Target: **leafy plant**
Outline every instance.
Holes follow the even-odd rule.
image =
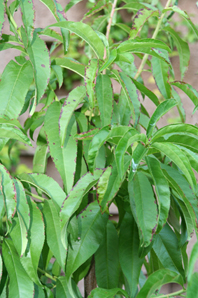
[[[183,17],[198,37],[198,30],[186,13],[178,8],[177,2],[168,0],[165,7],[154,1],[139,2],[99,0],[86,14],[81,22],[67,21],[64,13],[79,1],[71,1],[64,9],[55,1],[41,0],[53,14],[57,22],[45,28],[34,28],[34,9],[32,0],[14,1],[10,4],[0,0],[0,51],[12,48],[20,50],[21,54],[8,63],[1,76],[0,89],[0,149],[10,151],[15,142],[21,142],[31,147],[35,130],[39,128],[33,164],[33,173],[14,176],[1,162],[0,167],[0,217],[1,248],[0,267],[1,274],[0,297],[40,297],[76,298],[82,296],[76,284],[85,277],[85,297],[101,298],[120,297],[167,297],[159,292],[165,283],[178,283],[182,288],[168,297],[185,294],[190,298],[194,298],[197,292],[197,275],[193,270],[198,252],[197,242],[188,261],[186,249],[193,232],[197,233],[197,181],[194,172],[198,172],[198,127],[185,123],[185,114],[181,100],[174,87],[181,89],[195,105],[194,113],[198,105],[197,91],[190,85],[182,81],[190,59],[189,46],[170,25],[172,14],[177,13]],[[66,98],[59,99],[54,91],[63,85],[63,69],[71,71],[84,80],[81,85],[71,90]],[[170,124],[158,129],[157,124],[161,117],[175,107],[179,111],[180,123]],[[174,44],[177,48],[180,60],[181,81],[175,81],[174,72],[169,58]],[[160,98],[147,88],[141,76],[143,71],[151,71],[160,93]],[[46,166],[50,155],[62,179],[63,187],[46,174]],[[76,43],[76,36],[82,40],[81,46],[84,50],[83,62],[77,53],[70,56],[70,42]],[[153,17],[157,23],[151,37],[145,37],[144,26]],[[132,28],[124,23],[119,14],[122,9],[132,13]],[[119,222],[112,221],[108,209],[113,203],[118,207]],[[151,117],[143,104],[146,95],[156,107]],[[14,12],[21,9],[23,26],[17,27]],[[6,14],[10,24],[11,35],[2,34]],[[47,36],[55,39],[49,51],[41,36]],[[28,115],[23,128],[19,122],[18,117],[28,111]],[[54,51],[59,45],[63,45],[64,55],[55,55]],[[93,24],[83,21],[99,12],[99,18],[93,18]],[[115,93],[112,86],[116,82],[121,87],[120,93]],[[137,70],[134,61],[136,56],[142,60]]]

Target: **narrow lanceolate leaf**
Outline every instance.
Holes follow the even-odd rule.
[[[139,298],[150,298],[153,293],[158,289],[161,288],[162,285],[170,283],[177,283],[181,285],[183,285],[183,280],[181,276],[177,273],[167,269],[160,269],[151,274],[146,281],[144,285],[136,297]]]
[[[166,222],[168,217],[170,206],[170,192],[169,185],[162,171],[160,164],[160,162],[156,159],[152,157],[146,157],[146,162],[148,166],[149,172],[150,172],[154,182],[156,195],[157,195],[157,199],[159,214],[159,219],[157,231],[158,232],[160,231]]]
[[[176,82],[172,82],[171,85],[175,86],[182,90],[191,100],[195,106],[195,109],[197,109],[198,105],[198,93],[192,86],[188,84],[183,82],[175,81]]]
[[[144,9],[140,9],[133,18],[132,30],[131,30],[130,34],[130,38],[134,38],[137,37],[137,36],[141,30],[144,24],[150,17],[154,16],[158,16],[159,14],[159,12],[157,10],[153,11],[149,9],[145,8]]]
[[[1,123],[0,124],[0,138],[9,139],[14,139],[24,143],[30,146],[32,146],[30,139],[27,136],[16,124],[5,120],[5,122],[1,121],[2,117],[0,120]]]
[[[56,295],[57,297],[68,298],[73,298],[75,297],[75,293],[73,291],[71,283],[71,280],[68,281],[66,277],[67,276],[61,276],[57,278],[56,283]]]
[[[54,62],[56,65],[60,65],[63,69],[64,68],[68,69],[76,73],[82,77],[84,78],[85,72],[85,66],[81,63],[80,63],[77,61],[73,59],[68,57],[63,57],[65,58],[56,58],[54,61]]]
[[[21,65],[18,64],[12,60],[7,65],[2,75],[0,85],[0,103],[1,109],[0,113],[1,117],[6,116],[11,119],[14,118],[18,118],[19,115],[23,107],[25,101],[25,97],[32,81],[33,80],[32,69],[31,63],[28,60],[25,64]]]
[[[108,60],[107,60],[99,70],[99,72],[101,72],[113,63],[117,56],[117,50],[116,48],[114,49],[110,52]]]
[[[66,196],[65,192],[62,189],[56,181],[52,178],[44,174],[32,173],[34,174],[25,174],[19,175],[19,179],[23,182],[27,182],[28,183],[32,186],[39,189],[41,191],[46,195],[50,197],[59,208],[61,207],[64,200]]]
[[[45,200],[43,212],[45,220],[46,226],[46,230],[47,242],[49,246],[49,247],[57,261],[64,271],[66,255],[66,251],[61,241],[60,234],[61,236],[61,224],[59,215],[55,206],[53,202],[48,200]]]
[[[178,240],[175,234],[171,228],[167,223],[157,236],[156,234],[156,236],[152,247],[160,261],[163,266],[168,269],[182,275],[184,278],[184,271],[182,263],[182,259],[181,248],[179,248],[179,245]]]
[[[20,258],[17,253],[15,249],[11,240],[9,239],[4,239],[3,246],[2,244],[2,249],[3,259],[10,278],[9,289],[9,297],[25,298],[26,297],[33,297],[33,283],[25,271],[20,262]]]
[[[108,298],[117,297],[118,294],[118,297],[122,297],[119,295],[124,295],[122,296],[127,298],[129,297],[127,292],[125,290],[118,288],[110,289],[100,288],[96,288],[94,289],[93,289],[88,297],[89,298]]]
[[[51,155],[56,167],[59,172],[63,182],[66,192],[69,192],[72,187],[74,180],[74,174],[76,165],[77,147],[76,141],[73,137],[76,133],[76,122],[70,122],[70,127],[67,131],[67,136],[62,147],[61,143],[61,139],[59,133],[60,125],[59,127],[59,122],[61,111],[62,106],[59,102],[55,102],[50,105],[45,116],[44,128],[46,133]],[[65,106],[66,116],[71,117],[71,109],[69,115],[67,115],[67,106]],[[71,133],[71,136],[68,135]]]
[[[28,40],[31,41],[33,36],[34,25],[35,13],[33,2],[33,0],[20,0],[20,4],[22,16],[23,23],[25,27],[28,36]]]
[[[140,116],[140,104],[138,92],[135,85],[132,81],[127,75],[122,72],[121,71],[120,76],[123,81],[125,85],[126,91],[127,91],[133,105],[135,113],[135,119],[134,127],[136,127]]]
[[[156,124],[160,119],[163,115],[164,115],[171,109],[175,106],[177,105],[177,103],[175,99],[170,99],[166,100],[159,105],[158,106],[153,114],[150,119],[149,122],[147,129],[147,137],[150,138],[156,125]]]
[[[0,183],[1,189],[3,196],[4,202],[6,209],[7,218],[11,221],[16,211],[16,204],[17,206],[16,199],[16,191],[15,186],[10,174],[6,168],[1,164],[0,165],[0,169],[1,179]]]
[[[86,210],[81,213],[78,218],[81,233],[80,235],[80,239],[72,243],[72,248],[68,249],[68,254],[66,268],[66,275],[68,279],[74,271],[75,271],[87,260],[97,251],[104,236],[106,224],[107,224],[108,216],[107,214],[101,214],[99,204],[95,202],[89,205]]]
[[[28,241],[27,236],[27,228],[26,228],[23,220],[19,213],[18,212],[18,217],[13,219],[13,223],[12,228],[9,234],[13,242],[15,248],[19,256],[23,256],[24,253],[26,249]]]
[[[131,159],[131,157],[127,155],[125,155],[124,160],[124,176],[122,177],[120,177],[120,173],[118,171],[115,160],[114,163],[112,165],[112,169],[111,174],[109,178],[108,185],[107,185],[105,193],[102,200],[101,199],[100,205],[103,212],[106,210],[117,193],[118,192],[121,185],[125,176],[125,174],[129,166]]]
[[[33,163],[33,171],[34,173],[38,173],[45,174],[46,171],[47,161],[48,145],[46,144],[42,144],[44,145],[37,145],[36,150],[34,154]]]
[[[194,173],[184,152],[175,145],[171,143],[167,143],[163,142],[160,143],[156,142],[152,144],[152,147],[156,149],[164,154],[172,160],[180,169],[183,173],[193,189],[197,189],[197,184],[196,179]]]
[[[70,31],[74,33],[80,37],[88,43],[89,45],[93,50],[98,58],[103,59],[104,51],[104,45],[102,41],[96,33],[90,26],[86,24],[81,22],[76,22],[69,21],[65,22],[59,22],[49,26],[52,27],[56,27],[68,29]]]
[[[170,99],[171,97],[171,89],[169,83],[168,84],[169,78],[169,66],[166,62],[155,57],[152,57],[151,64],[152,62],[152,72],[158,88],[159,88],[159,90],[165,99]]]
[[[28,54],[34,70],[34,77],[36,88],[36,96],[37,104],[39,100],[43,95],[47,86],[50,75],[50,62],[48,50],[44,41],[39,38],[35,32],[32,41],[27,49]]]
[[[189,261],[188,274],[187,279],[188,277],[188,281],[190,281],[192,277],[194,271],[194,267],[196,262],[198,258],[198,242],[196,242],[193,247],[191,253]]]
[[[5,4],[3,0],[1,0],[0,3],[0,37],[2,35],[2,31],[5,19],[4,20],[5,12]]]
[[[135,2],[133,1],[134,2],[130,3],[129,2],[121,7],[117,9],[125,9],[133,11],[138,11],[138,10],[146,8],[146,6],[142,3]],[[127,2],[126,0],[125,2]]]
[[[64,10],[66,12],[75,5],[81,1],[83,0],[71,0],[66,6]]]
[[[183,79],[184,75],[187,70],[189,63],[190,56],[190,52],[189,48],[188,43],[182,40],[176,31],[171,28],[170,26],[167,26],[162,29],[164,30],[168,32],[169,32],[172,37],[177,48],[179,54],[180,64],[181,80]]]
[[[29,199],[28,198],[28,203],[30,210],[30,228],[28,232],[28,248],[26,252],[20,260],[24,268],[31,279],[35,284],[40,285],[40,282],[37,273],[39,261],[44,242],[45,237],[44,230],[44,222],[41,211],[40,211],[35,202]]]
[[[129,178],[130,182],[132,180],[134,176],[138,169],[138,167],[140,163],[146,154],[148,150],[148,148],[147,148],[140,143],[136,146],[136,147],[134,151],[133,151],[131,163]]]
[[[119,241],[119,258],[122,271],[128,282],[128,283],[130,290],[130,297],[134,297],[136,293],[139,280],[140,273],[142,265],[144,261],[144,258],[140,258],[138,252],[140,244],[137,225],[136,224],[134,219],[131,214],[127,213],[126,214],[123,220],[120,228]]]
[[[135,219],[138,226],[141,243],[141,245],[147,246],[150,244],[157,227],[158,220],[157,207],[156,209],[155,199],[152,187],[147,177],[141,172],[137,172],[134,177],[132,181],[129,182],[128,186],[130,201],[131,209]]]
[[[157,97],[152,91],[145,87],[145,86],[134,79],[132,77],[132,80],[138,90],[145,95],[150,99],[151,99],[153,103],[157,106],[159,105],[159,101]]]
[[[113,110],[113,95],[111,81],[108,75],[104,74],[100,74],[97,76],[96,87],[96,96],[100,112],[100,116],[102,124],[102,126],[105,126],[110,124]]]
[[[86,90],[89,101],[91,108],[95,107],[94,106],[94,94],[95,84],[94,84],[98,69],[98,60],[96,59],[92,59],[89,61],[89,65],[86,67],[85,76],[85,82]]]
[[[118,235],[115,227],[111,221],[108,221],[103,239],[95,255],[95,262],[96,278],[98,286],[107,289],[111,289],[115,288],[119,286],[119,268],[118,245]]]
[[[189,282],[188,283],[186,294],[186,298],[198,298],[198,294],[197,289],[198,289],[197,285],[198,273],[196,272],[194,272]]]
[[[61,142],[61,146],[65,145],[64,144],[67,133],[67,130],[69,122],[70,121],[74,111],[86,95],[86,91],[84,86],[79,86],[71,91],[65,101],[61,109],[59,121],[59,131]]]

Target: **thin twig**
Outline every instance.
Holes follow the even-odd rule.
[[[157,296],[157,298],[169,298],[180,295],[181,294],[186,292],[186,289],[181,289],[183,290],[179,290],[179,291],[168,294]]]
[[[42,197],[32,193],[26,190],[25,192],[26,194],[35,198],[43,202],[44,202],[45,199]]]
[[[56,282],[56,278],[52,276],[43,270],[39,268],[38,269],[39,273],[40,272],[47,277],[52,280]]]
[[[145,54],[140,65],[138,70],[134,78],[137,79],[140,75],[143,70],[144,67],[149,56],[148,54]],[[160,29],[160,27],[166,12],[162,14],[158,22],[155,30],[153,34],[152,39],[155,39],[156,38],[158,33]],[[166,4],[165,9],[168,8],[172,0],[168,0]]]

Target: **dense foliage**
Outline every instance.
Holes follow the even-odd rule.
[[[197,273],[193,273],[194,265],[198,255],[198,244],[195,244],[189,261],[185,250],[193,232],[197,233],[198,206],[197,201],[197,182],[195,174],[198,170],[198,127],[185,123],[185,114],[180,97],[176,91],[180,88],[195,105],[194,113],[198,106],[198,93],[189,84],[182,82],[190,57],[189,46],[173,28],[170,23],[173,15],[179,13],[198,38],[198,30],[186,13],[177,7],[178,1],[168,0],[165,7],[158,1],[122,1],[100,0],[93,5],[89,3],[89,9],[81,22],[66,21],[65,13],[79,1],[70,1],[64,9],[54,0],[41,0],[53,14],[57,22],[45,28],[34,28],[35,14],[33,0],[15,0],[10,4],[6,1],[0,0],[0,50],[17,49],[21,53],[8,63],[1,76],[0,87],[0,150],[7,150],[11,160],[8,164],[1,157],[0,172],[0,229],[1,241],[0,270],[1,274],[0,297],[19,298],[43,298],[47,297],[68,298],[82,297],[77,285],[85,276],[85,297],[95,298],[128,297],[132,298],[167,297],[159,292],[162,285],[168,283],[178,283],[182,289],[168,297],[184,294],[189,298],[195,298],[198,292]],[[36,146],[32,173],[17,174],[12,168],[12,153],[21,142],[31,147],[34,139]],[[178,122],[158,129],[157,124],[160,118],[173,108],[178,110],[180,118]],[[54,180],[46,175],[47,158],[52,159],[62,179],[63,188]],[[181,80],[175,81],[173,68],[169,59],[174,49],[179,52]],[[150,71],[159,90],[158,96],[146,87],[141,75],[143,71]],[[113,202],[118,208],[119,222],[112,221],[108,209]],[[71,90],[66,98],[58,98],[55,92],[58,88],[64,88],[68,84]],[[145,96],[155,105],[155,112],[150,116],[144,105]],[[21,11],[23,26],[17,27],[14,14],[17,10]],[[3,34],[3,28],[6,15],[10,25],[10,35]],[[131,22],[124,23],[122,15],[123,10],[132,16]],[[42,36],[54,38],[49,50]],[[23,128],[17,119],[24,113],[27,117]],[[80,85],[74,89],[70,78],[74,75]],[[112,87],[115,83],[120,86],[120,93],[115,93]],[[134,61],[137,57],[142,60],[137,70]],[[36,141],[34,131],[40,129]]]

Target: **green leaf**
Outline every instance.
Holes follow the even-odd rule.
[[[112,165],[112,169],[106,189],[105,193],[100,203],[100,204],[102,211],[102,212],[106,211],[109,206],[117,193],[125,177],[125,174],[129,166],[131,159],[131,157],[127,155],[124,158],[124,176],[122,177],[121,178],[116,165],[116,164],[115,160]]]
[[[56,39],[62,43],[63,41],[63,39],[61,35],[54,30],[52,29],[47,28],[46,30],[46,28],[43,30],[38,32],[39,35],[49,36],[48,37]]]
[[[29,146],[33,146],[32,145],[30,140],[21,128],[17,126],[17,123],[16,123],[11,120],[6,120],[2,118],[0,118],[0,138],[7,139],[14,139],[29,145]]]
[[[110,52],[109,57],[108,59],[99,70],[99,72],[101,72],[107,68],[113,63],[117,56],[117,49],[114,49]]]
[[[168,269],[182,275],[183,277],[185,276],[183,267],[182,263],[182,259],[181,248],[179,248],[179,245],[178,240],[175,234],[171,228],[167,223],[160,232],[160,233],[156,235],[154,242],[152,247],[164,268]]]
[[[134,108],[135,116],[134,123],[134,127],[136,127],[138,122],[138,120],[140,116],[140,103],[138,93],[135,84],[133,84],[132,80],[125,74],[122,72],[121,71],[120,76],[123,81],[125,85],[126,90],[129,96],[131,101]]]
[[[116,294],[125,295],[123,296],[127,298],[129,297],[126,291],[122,289],[118,288],[110,289],[97,288],[93,289],[88,297],[89,298],[108,298],[117,297],[115,296]]]
[[[0,165],[0,179],[1,177],[0,185],[1,183],[3,197],[6,210],[7,219],[11,221],[16,211],[16,204],[17,206],[16,199],[16,190],[11,176],[7,169],[1,164]]]
[[[35,13],[33,2],[33,0],[20,0],[20,8],[21,6],[22,17],[23,23],[27,33],[29,42],[32,40],[34,27]]]
[[[133,214],[139,229],[139,233],[141,245],[147,246],[150,244],[157,227],[158,219],[158,215],[155,202],[155,199],[152,187],[147,177],[141,172],[137,172],[134,177],[132,181],[129,181],[128,186],[129,195],[131,208]]]
[[[132,78],[132,80],[138,90],[152,100],[153,103],[157,106],[159,105],[159,101],[157,97],[151,90],[147,89],[144,85]]]
[[[186,298],[198,298],[198,284],[197,286],[198,273],[196,272],[194,272],[192,276],[190,281],[188,282],[186,294]]]
[[[167,32],[169,32],[173,39],[177,48],[179,54],[180,64],[181,80],[183,79],[184,75],[187,70],[189,64],[190,56],[190,52],[189,48],[188,43],[182,40],[176,31],[171,28],[170,26],[167,26],[162,29],[166,31]]]
[[[66,22],[59,22],[49,26],[52,27],[56,27],[63,28],[67,29],[73,33],[74,33],[80,37],[84,40],[85,40],[93,50],[98,58],[103,59],[104,51],[104,45],[102,41],[98,36],[96,32],[88,25],[84,23],[80,22],[64,21]]]
[[[86,90],[90,105],[93,110],[94,107],[95,92],[94,91],[95,85],[94,81],[97,74],[98,68],[98,60],[96,59],[92,59],[89,61],[89,65],[86,67],[85,76],[85,82]]]
[[[170,99],[171,97],[171,88],[168,82],[169,80],[169,65],[164,61],[156,57],[152,57],[151,61],[152,67],[152,73],[153,75],[159,90],[165,99]],[[163,51],[162,53],[164,53]]]
[[[47,161],[48,145],[46,144],[42,144],[44,145],[37,145],[36,150],[34,154],[33,163],[33,171],[34,173],[38,173],[45,174],[46,171]]]
[[[61,226],[64,227],[67,223],[70,218],[76,211],[80,205],[84,195],[96,184],[100,177],[103,171],[104,170],[95,170],[93,175],[89,172],[86,173],[76,184],[70,192],[67,197],[63,202],[60,214],[61,220]]]
[[[132,2],[130,0],[130,2],[126,4],[121,7],[117,8],[117,10],[125,9],[135,11],[139,11],[137,10],[143,9],[147,6],[144,5],[144,3]]]
[[[198,258],[198,242],[196,242],[193,247],[191,252],[189,262],[188,269],[188,273],[187,278],[189,283],[191,280],[193,275],[194,269],[195,264]]]
[[[84,78],[85,72],[85,66],[77,61],[73,59],[68,57],[63,57],[65,58],[57,58],[53,60],[53,63],[62,67],[70,70],[76,73],[82,77]]]
[[[101,243],[94,257],[95,259],[95,266],[96,278],[98,287],[101,287],[107,289],[111,289],[115,288],[119,286],[119,269],[118,246],[118,235],[116,230],[115,227],[111,221],[108,221],[104,235]]]
[[[9,49],[15,49],[20,51],[24,54],[27,55],[26,51],[23,47],[15,45],[5,42],[0,42],[0,51],[3,51]]]
[[[1,117],[7,116],[11,119],[14,118],[18,118],[19,115],[23,107],[25,101],[25,97],[31,84],[33,79],[31,62],[27,61],[25,64],[21,65],[18,64],[12,60],[7,64],[1,77],[0,88],[0,99],[1,111],[0,113]]]
[[[147,8],[146,8],[138,11],[133,18],[133,23],[132,28],[130,34],[130,38],[134,38],[133,39],[138,36],[138,35],[145,23],[148,19],[154,16],[159,16],[159,12],[157,10],[153,11]]]
[[[16,251],[10,239],[4,239],[3,246],[2,244],[2,249],[3,259],[10,278],[9,287],[9,297],[16,297],[18,298],[31,297],[33,298],[33,283],[30,279],[28,275],[26,273],[20,262],[20,257],[18,256]]]
[[[81,232],[80,239],[72,243],[72,248],[68,249],[68,254],[66,268],[66,275],[68,279],[72,274],[75,271],[87,260],[97,251],[104,236],[106,224],[107,224],[108,216],[107,214],[101,214],[100,209],[97,202],[95,202],[88,205],[87,209],[80,214],[78,218],[79,224],[79,229]]]
[[[43,95],[47,86],[50,75],[50,60],[48,50],[46,45],[44,41],[39,38],[36,33],[35,31],[33,37],[33,38],[27,49],[28,54],[34,70],[34,77],[36,88],[36,99],[37,103]]]
[[[23,221],[23,220],[19,213],[17,218],[15,216],[12,222],[13,224],[9,233],[12,240],[15,248],[18,254],[18,255],[22,257],[26,249],[28,241],[27,238],[27,230]]]
[[[71,8],[78,3],[82,1],[83,0],[71,0],[65,7],[64,11],[66,12]]]
[[[44,224],[43,217],[41,212],[34,201],[30,200],[30,198],[28,198],[28,203],[30,210],[30,228],[28,232],[28,248],[26,252],[22,257],[20,260],[24,268],[31,279],[35,284],[40,285],[40,282],[37,274],[38,266],[41,254],[41,252],[43,248],[45,235],[44,234]]]
[[[197,189],[197,184],[196,179],[194,173],[184,152],[175,145],[171,143],[166,142],[168,143],[163,142],[159,143],[156,142],[151,145],[151,146],[164,154],[172,160],[180,169],[183,173],[193,189]]]
[[[176,99],[169,99],[164,101],[159,105],[158,105],[156,109],[150,119],[149,122],[146,133],[147,133],[147,137],[149,138],[153,135],[152,134],[157,122],[158,122],[163,115],[164,115],[171,109],[177,105],[177,101],[174,100]]]
[[[70,118],[73,110],[74,102],[76,106],[76,102],[72,101],[71,108],[67,110],[67,106],[63,107],[64,112],[62,117],[61,112],[62,107],[59,102],[55,102],[50,105],[45,116],[44,126],[47,137],[51,155],[56,167],[59,172],[64,184],[65,191],[68,193],[72,187],[74,180],[74,174],[76,166],[77,146],[76,141],[73,137],[77,131],[76,123],[74,117],[72,117],[69,125],[67,119]],[[63,140],[63,131],[65,134],[64,128],[68,127],[67,128],[66,135],[63,146],[61,144],[61,140]],[[60,119],[60,125],[58,124]],[[60,131],[61,135],[58,135]],[[66,112],[69,111],[69,113]]]
[[[5,4],[3,0],[1,0],[0,3],[0,37],[2,35],[2,31],[5,19],[4,20],[5,14]]]
[[[162,12],[171,11],[176,12],[182,16],[188,23],[191,27],[197,36],[198,36],[198,30],[191,20],[187,13],[179,8],[178,6],[174,6],[163,10]]]
[[[113,94],[111,81],[108,75],[104,74],[100,74],[97,76],[96,87],[95,85],[96,92],[96,96],[100,112],[101,124],[102,122],[102,127],[110,124],[113,110]]]
[[[127,213],[126,214],[123,220],[120,228],[119,241],[119,257],[120,263],[123,273],[127,280],[130,290],[130,297],[134,297],[136,293],[140,275],[142,264],[143,266],[144,258],[140,258],[138,252],[140,243],[139,239],[138,230],[136,223],[131,214]]]
[[[157,195],[157,200],[159,212],[159,220],[158,225],[157,232],[159,232],[165,224],[167,220],[169,212],[170,206],[170,192],[169,185],[162,171],[160,163],[157,159],[149,156],[150,157],[146,157],[146,162],[148,166],[149,171],[151,174],[154,183],[156,195]]]
[[[41,191],[46,195],[50,197],[54,202],[58,209],[61,207],[64,200],[66,196],[65,192],[62,189],[56,181],[52,178],[47,176],[48,175],[38,173],[35,173],[31,174],[23,174],[19,175],[19,179],[23,182],[24,182],[28,183],[34,187],[39,189]]]
[[[47,244],[48,242],[49,247],[57,261],[64,271],[65,267],[66,251],[61,241],[61,236],[60,238],[61,232],[61,223],[59,215],[53,201],[47,200],[45,200],[44,205],[43,213],[44,215],[46,226]]]
[[[2,257],[0,254],[0,281],[2,278],[3,268],[3,264]]]
[[[131,39],[123,42],[119,45],[117,49],[118,53],[131,52],[133,52],[155,48],[163,49],[169,52],[171,52],[170,48],[163,42],[159,40],[156,40],[149,38],[145,39]]]
[[[171,85],[175,86],[182,90],[191,100],[195,106],[195,108],[194,113],[196,109],[197,109],[198,105],[198,93],[192,86],[188,84],[183,82],[175,81],[176,82],[172,82]]]
[[[167,269],[160,269],[151,274],[146,281],[144,285],[140,290],[140,291],[136,297],[137,298],[149,298],[157,289],[161,288],[162,285],[170,283],[177,283],[181,285],[183,285],[183,280],[181,276],[182,275],[177,274],[177,273]]]
[[[81,102],[85,96],[86,94],[85,87],[83,86],[79,86],[71,91],[65,101],[61,109],[59,121],[59,131],[61,143],[61,146],[63,146],[66,138],[68,127],[69,123],[74,112],[74,111]]]
[[[66,279],[66,276],[61,276],[57,278],[56,285],[56,295],[57,297],[66,298],[75,298],[74,293],[71,293],[71,279],[68,283],[67,277]]]
[[[89,17],[100,11],[100,10],[105,9],[103,8],[107,5],[105,5],[103,0],[99,0],[90,10],[87,11],[89,12],[86,12],[83,18],[84,19],[87,17]]]
[[[139,165],[142,160],[146,154],[148,150],[148,148],[143,146],[140,142],[135,148],[132,155],[131,166],[130,168],[129,181],[131,181],[136,173]]]
[[[63,83],[63,72],[60,66],[58,65],[53,65],[51,66],[57,78],[59,86],[59,90],[60,89]]]

